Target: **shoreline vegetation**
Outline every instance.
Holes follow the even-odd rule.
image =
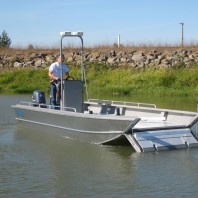
[[[111,95],[115,94],[120,95],[145,94],[165,96],[198,96],[198,62],[194,62],[189,67],[183,67],[182,64],[177,67],[168,68],[164,67],[133,68],[126,65],[121,66],[104,63],[98,63],[95,62],[86,64],[86,78],[88,85],[88,90],[92,92],[99,92]],[[0,72],[0,93],[15,94],[29,94],[37,89],[45,91],[46,94],[49,94],[49,85],[48,68],[9,68],[4,67]],[[70,69],[70,75],[79,80],[81,79],[81,66],[67,63]],[[2,50],[1,48],[0,54],[8,54],[21,53],[24,49],[8,49]],[[165,47],[158,46],[158,48],[171,51],[178,47],[165,46]],[[156,49],[156,47],[148,47],[140,46],[135,48],[137,50],[143,49],[147,50]],[[198,47],[196,46],[189,46],[186,48],[197,51]],[[115,47],[102,46],[107,50],[111,50]],[[44,49],[48,51],[58,52],[58,49]],[[25,49],[27,51],[34,51],[34,49]],[[96,50],[103,47],[101,46],[94,48]],[[39,52],[39,49],[35,50]]]
[[[103,64],[94,64],[86,66],[86,78],[88,85],[88,89],[93,92],[99,92],[111,95],[115,94],[119,95],[144,94],[151,94],[163,96],[198,96],[198,64],[192,67],[188,68],[178,68],[172,69],[166,68],[154,69],[150,68],[142,70],[136,70],[126,67],[118,68],[111,66]],[[43,90],[47,94],[49,94],[49,83],[48,72],[47,68],[38,70],[27,68],[29,69],[21,69],[3,70],[0,74],[0,93],[19,94],[29,94],[36,90]],[[75,66],[70,69],[70,75],[74,77],[74,79],[81,79],[81,71],[80,66]]]

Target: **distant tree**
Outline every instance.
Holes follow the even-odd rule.
[[[27,48],[30,49],[34,49],[34,48],[33,44],[29,44]]]
[[[0,48],[7,48],[5,47],[9,48],[11,44],[11,40],[5,30],[2,32],[2,35],[0,35]]]

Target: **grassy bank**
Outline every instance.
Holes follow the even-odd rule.
[[[101,88],[106,92],[120,94],[125,95],[138,94],[136,93],[142,94],[146,94],[169,95],[198,95],[198,67],[192,67],[194,68],[178,69],[169,69],[165,68],[157,69],[135,70],[128,68],[119,68],[112,70],[111,69],[107,70],[103,70],[100,72],[94,70],[89,77],[92,83],[92,86],[99,90],[100,92]]]
[[[190,68],[174,69],[160,68],[162,69],[153,69],[135,70],[131,68],[122,67],[118,68],[112,66],[101,64],[93,64],[87,66],[86,70],[88,86],[89,90],[111,94],[126,95],[137,94],[147,94],[170,95],[198,95],[198,64]],[[30,69],[15,69],[13,70],[5,70],[0,73],[0,93],[12,93],[19,94],[24,93],[32,93],[34,89],[39,89],[43,90],[49,95],[49,79],[47,74],[49,70],[45,69],[36,70]],[[76,79],[81,79],[80,67],[77,66],[70,68],[70,74]]]

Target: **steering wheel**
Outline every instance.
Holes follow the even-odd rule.
[[[74,77],[70,76],[69,76],[64,79],[66,80],[74,80]]]

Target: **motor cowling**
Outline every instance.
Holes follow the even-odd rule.
[[[32,102],[36,104],[46,104],[45,95],[44,91],[40,90],[35,90],[33,93],[32,98]]]

